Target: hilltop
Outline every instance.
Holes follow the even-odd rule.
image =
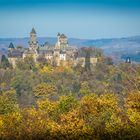
[[[79,47],[88,46],[86,47],[92,46],[103,49],[104,53],[109,56],[112,56],[114,59],[115,60],[119,61],[120,59],[124,59],[128,56],[130,56],[133,61],[140,62],[140,36],[131,36],[133,37],[118,38],[100,39],[85,39],[69,38],[69,43],[72,45]],[[15,45],[20,45],[25,47],[29,46],[28,45],[29,38],[27,37],[23,38],[0,38],[0,51],[6,53],[7,48],[11,41]],[[43,44],[45,42],[50,42],[48,43],[53,44],[56,42],[56,38],[54,37],[38,37],[38,40],[39,44]]]

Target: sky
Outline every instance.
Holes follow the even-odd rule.
[[[38,36],[43,37],[55,37],[58,32],[66,34],[69,37],[88,39],[107,38],[134,36],[140,35],[140,0],[0,0],[0,38],[11,38],[18,37],[16,38],[28,37],[31,29],[33,27],[35,28]]]

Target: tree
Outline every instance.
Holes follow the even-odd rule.
[[[22,133],[23,132],[22,129],[23,131],[22,124],[22,115],[21,115],[19,110],[15,110],[17,111],[13,111],[7,114],[3,115],[2,119],[0,121],[2,121],[2,126],[0,128],[0,138],[3,139],[21,139]]]
[[[15,89],[16,91],[16,92],[18,99],[18,103],[22,106],[27,106],[27,105],[29,106],[34,104],[35,102],[35,101],[32,89],[37,85],[42,82],[42,78],[41,75],[35,72],[33,72],[28,70],[24,71],[18,70],[16,71],[16,75],[12,78],[11,83],[11,87]]]
[[[24,70],[25,68],[24,60],[20,59],[17,59],[16,62],[16,68],[21,69],[19,70]]]
[[[11,66],[8,60],[5,55],[2,55],[0,66],[0,68],[4,68],[5,69]]]
[[[80,83],[80,93],[84,95],[91,93],[91,91],[89,85],[87,81],[84,81]]]
[[[125,106],[127,107],[127,111],[130,121],[136,125],[140,125],[140,121],[139,123],[140,117],[140,92],[139,91],[135,91],[130,93],[129,93],[126,99],[125,100],[125,104],[126,102]]]
[[[111,57],[106,57],[105,60],[104,60],[107,65],[113,65],[113,61]]]
[[[92,48],[88,48],[84,47],[83,49],[82,47],[82,52],[84,53],[85,59],[85,71],[89,71],[88,72],[91,70],[90,63],[91,52]]]
[[[48,84],[50,83],[46,84],[48,83],[43,83],[39,84],[33,88],[33,92],[36,97],[49,97],[47,96],[52,95],[56,93],[57,92],[57,88],[52,84]]]
[[[11,80],[15,75],[15,70],[11,69],[5,69],[7,70],[3,69],[0,69],[0,90],[4,91],[7,90],[11,89],[11,85],[9,84],[11,84]]]
[[[94,132],[92,128],[87,125],[85,121],[81,118],[79,118],[79,113],[77,109],[74,109],[69,112],[65,114],[62,114],[60,118],[60,125],[61,123],[60,128],[61,128],[60,130],[61,136],[60,140],[61,138],[64,139],[82,139],[80,140],[88,139],[86,140],[91,139],[93,139],[93,136]]]
[[[59,101],[58,104],[58,112],[61,113],[65,113],[70,111],[75,108],[76,108],[76,107],[78,104],[77,100],[72,96],[61,96]]]
[[[8,91],[0,93],[0,114],[5,114],[16,111],[18,108],[16,96],[16,92],[13,90],[9,90],[11,91]]]
[[[16,65],[18,69],[23,70],[34,70],[32,71],[36,70],[34,58],[32,57],[25,57],[24,60],[17,60]]]
[[[139,132],[140,128],[140,92],[138,91],[132,91],[134,92],[130,92],[127,96],[125,100],[125,106],[127,110],[127,116],[129,120],[128,121],[126,129],[127,133],[129,133],[129,138],[132,139],[140,139],[140,130]]]

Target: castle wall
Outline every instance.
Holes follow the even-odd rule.
[[[10,64],[11,64],[13,68],[16,68],[16,61],[20,59],[23,59],[21,58],[10,58],[9,56],[8,60]]]
[[[97,64],[98,60],[97,58],[90,58],[90,63],[94,65],[92,66],[95,66]]]
[[[66,54],[60,54],[60,60],[66,61]]]

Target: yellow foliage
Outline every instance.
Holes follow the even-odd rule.
[[[140,111],[140,91],[136,91],[129,93],[125,101],[126,103],[126,107],[129,108],[130,108],[136,111]]]
[[[51,73],[54,69],[52,66],[48,65],[46,66],[42,66],[44,67],[40,69],[39,72],[42,73]]]
[[[46,96],[51,95],[56,93],[57,89],[53,84],[42,83],[40,84],[35,87],[34,87],[33,91],[34,95],[38,97],[41,96]]]
[[[0,138],[3,139],[44,139],[42,138],[49,139],[79,139],[81,140],[99,139],[105,136],[106,139],[114,139],[114,135],[115,136],[121,135],[121,130],[123,134],[124,133],[128,134],[129,132],[133,134],[132,139],[138,136],[139,132],[140,121],[140,114],[138,109],[139,105],[134,103],[140,98],[137,94],[133,98],[130,94],[126,99],[126,108],[127,106],[124,122],[121,115],[121,109],[119,108],[117,95],[110,94],[106,94],[99,96],[95,94],[91,94],[89,95],[84,95],[81,99],[77,100],[72,96],[60,96],[59,101],[52,101],[48,99],[42,99],[37,100],[37,107],[28,108],[17,110],[7,113],[0,115]],[[40,91],[41,87],[37,89]]]
[[[17,139],[22,135],[21,125],[22,123],[22,114],[21,116],[20,112],[16,111],[17,112],[14,112],[7,114],[3,116],[2,117],[2,124],[3,124],[1,129],[1,133],[0,135],[2,135],[3,133],[4,137],[6,137],[8,139],[12,138],[10,137]]]
[[[2,92],[0,95],[0,114],[4,114],[14,111],[18,109],[18,106],[16,100],[16,92],[14,90],[10,90],[8,91]]]
[[[102,110],[116,112],[117,113],[121,111],[119,107],[118,106],[118,100],[117,96],[116,96],[112,94],[105,94],[101,95],[99,99],[100,109]]]
[[[41,100],[37,101],[38,106],[39,110],[44,110],[49,112],[54,110],[56,108],[57,104],[57,102],[51,102],[47,99],[45,100]]]
[[[58,112],[61,113],[65,113],[77,107],[78,104],[76,99],[72,96],[61,96],[58,103]]]
[[[120,130],[122,126],[122,123],[120,118],[119,117],[118,118],[116,114],[112,114],[109,120],[109,122],[108,120],[105,124],[106,126],[105,131],[106,129],[107,133],[112,134],[112,133],[117,134]]]
[[[66,114],[61,115],[61,131],[62,135],[63,135],[67,136],[65,137],[69,139],[80,138],[80,136],[84,139],[83,135],[84,137],[87,133],[90,138],[90,134],[93,133],[93,129],[92,129],[86,125],[85,121],[82,119],[78,118],[79,114],[77,111],[78,110],[73,110],[71,111]]]
[[[92,96],[94,95],[90,96],[85,96],[81,99],[80,104],[80,115],[87,118],[89,114],[90,115],[97,115],[98,111],[98,99],[96,95]]]
[[[90,89],[90,88],[87,81],[84,81],[80,83],[80,93],[83,94],[87,94],[91,92]]]
[[[133,124],[138,125],[140,126],[140,112],[134,111],[136,110],[129,109],[127,110],[127,114],[129,118],[129,119]]]
[[[125,105],[127,108],[127,114],[130,121],[135,125],[139,125],[140,128],[140,92],[139,91],[135,91],[130,93],[129,93],[126,99],[125,100]]]

